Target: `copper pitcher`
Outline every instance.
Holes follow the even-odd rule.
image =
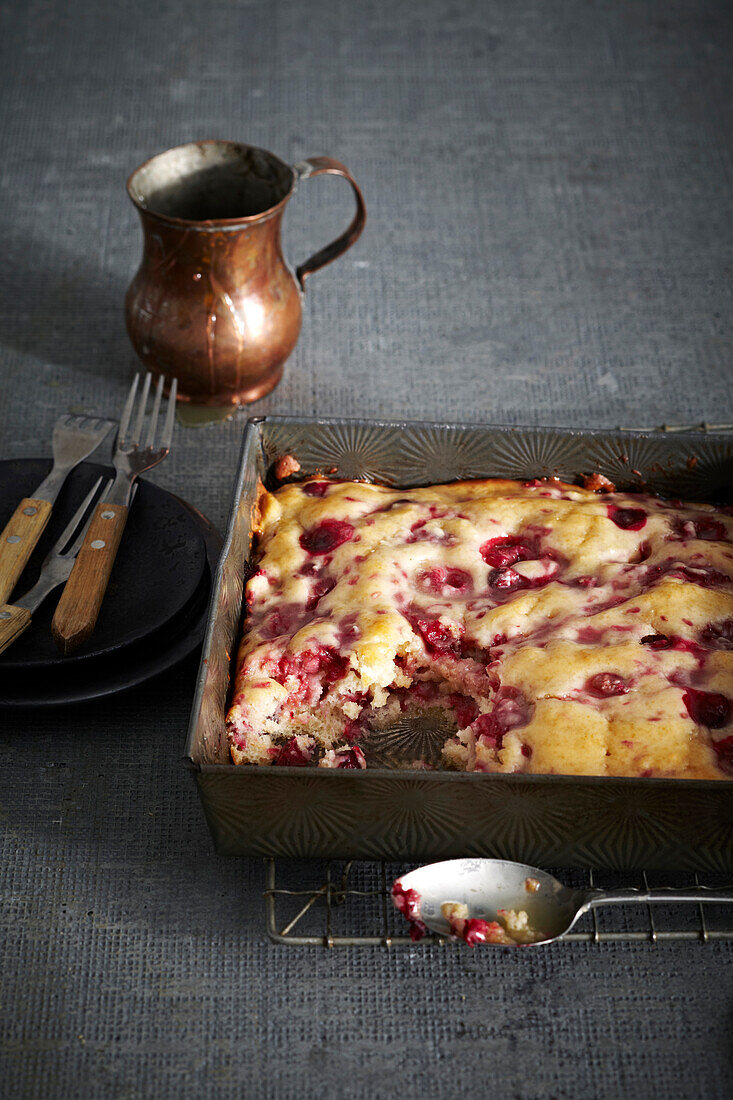
[[[126,188],[141,217],[144,239],[142,263],[126,295],[126,322],[130,339],[143,364],[154,373],[178,378],[178,399],[201,405],[243,404],[259,399],[276,386],[301,329],[303,288],[308,275],[338,257],[358,239],[367,218],[362,194],[346,166],[328,157],[312,157],[291,167],[264,149],[227,141],[202,141],[173,148],[148,160],[130,176]],[[292,271],[282,255],[280,230],[284,210],[299,181],[324,173],[342,176],[350,182],[356,201],[356,213],[346,232]]]

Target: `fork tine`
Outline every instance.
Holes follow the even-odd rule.
[[[44,564],[53,557],[60,554],[64,549],[69,539],[71,538],[98,490],[101,483],[104,479],[101,476],[96,482],[82,503],[76,511],[59,538],[47,555]]]
[[[177,390],[177,378],[174,378],[170,386],[166,416],[161,443],[161,448],[168,452],[171,444],[175,415]]]
[[[136,374],[127,396],[120,420],[118,432],[118,445],[124,443],[127,432],[131,414],[139,382],[139,374]]]
[[[142,429],[144,421],[151,380],[151,372],[146,372],[142,393],[139,402],[138,413],[132,438],[130,442],[134,446],[139,446]]]
[[[164,382],[164,376],[161,374],[158,379],[155,396],[154,404],[145,447],[152,449],[155,436],[157,422],[159,414]]]
[[[92,510],[86,520],[80,528],[78,533],[72,544],[67,548],[63,554],[64,557],[75,557],[80,549],[95,512]],[[87,505],[91,500],[94,494],[97,490],[100,484],[104,479],[100,478],[87,498],[84,503],[83,508],[85,511]],[[103,489],[103,494],[111,484],[113,479],[107,479]],[[82,517],[84,513],[82,509],[75,516]]]

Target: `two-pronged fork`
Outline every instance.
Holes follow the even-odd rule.
[[[53,547],[45,558],[38,581],[31,589],[13,603],[0,606],[0,654],[21,635],[30,624],[32,614],[53,590],[69,577],[76,556],[91,520],[91,515],[84,525],[80,526],[104,479],[99,478],[74,515]]]
[[[94,629],[127,518],[133,484],[138,475],[161,462],[169,453],[174,423],[177,383],[175,378],[171,384],[164,424],[157,449],[154,445],[163,392],[164,378],[159,376],[145,444],[140,445],[151,381],[149,372],[145,378],[131,431],[130,426],[133,416],[140,376],[136,375],[123,409],[113,461],[116,473],[113,484],[98,503],[85,538],[54,615],[52,626],[53,637],[64,654],[69,653],[88,638]]]

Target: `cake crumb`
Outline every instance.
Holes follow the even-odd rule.
[[[583,486],[586,490],[599,493],[609,493],[615,491],[615,484],[603,475],[597,472],[590,475],[583,475]]]
[[[300,471],[301,465],[294,456],[290,454],[282,455],[277,461],[274,470],[275,476],[279,481],[283,481],[292,475]]]
[[[530,927],[527,913],[523,910],[498,910],[498,915],[504,926],[495,921],[487,921],[481,918],[469,918],[469,910],[467,904],[449,901],[441,904],[441,914],[450,926],[452,935],[463,940],[470,946],[485,943],[507,946],[534,942],[537,937],[535,930]]]
[[[469,912],[468,908],[465,904],[456,902],[446,902],[441,905],[441,915],[451,924],[457,920],[464,920],[468,918]]]
[[[498,918],[503,921],[509,941],[516,944],[529,944],[539,942],[544,935],[530,925],[528,915],[525,910],[501,909],[497,911]]]

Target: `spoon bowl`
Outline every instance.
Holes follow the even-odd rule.
[[[393,898],[397,907],[415,924],[420,922],[432,931],[442,936],[456,935],[456,929],[443,914],[442,907],[447,901],[466,905],[471,920],[505,923],[504,912],[512,910],[526,913],[531,936],[521,941],[525,946],[549,944],[567,934],[585,912],[602,904],[672,902],[733,902],[733,889],[712,889],[704,887],[689,889],[662,888],[642,890],[627,888],[610,891],[594,889],[571,889],[545,871],[525,864],[502,860],[478,858],[465,858],[445,861],[421,867],[398,878],[393,886]],[[410,905],[403,904],[407,893]]]
[[[432,931],[444,936],[452,935],[451,926],[440,910],[447,901],[466,904],[471,917],[491,921],[499,921],[499,910],[525,911],[530,925],[539,938],[533,943],[547,943],[567,933],[582,913],[587,891],[572,890],[544,871],[529,865],[501,860],[469,858],[444,861],[416,869],[397,880],[405,890],[415,890],[420,896],[420,920]]]

